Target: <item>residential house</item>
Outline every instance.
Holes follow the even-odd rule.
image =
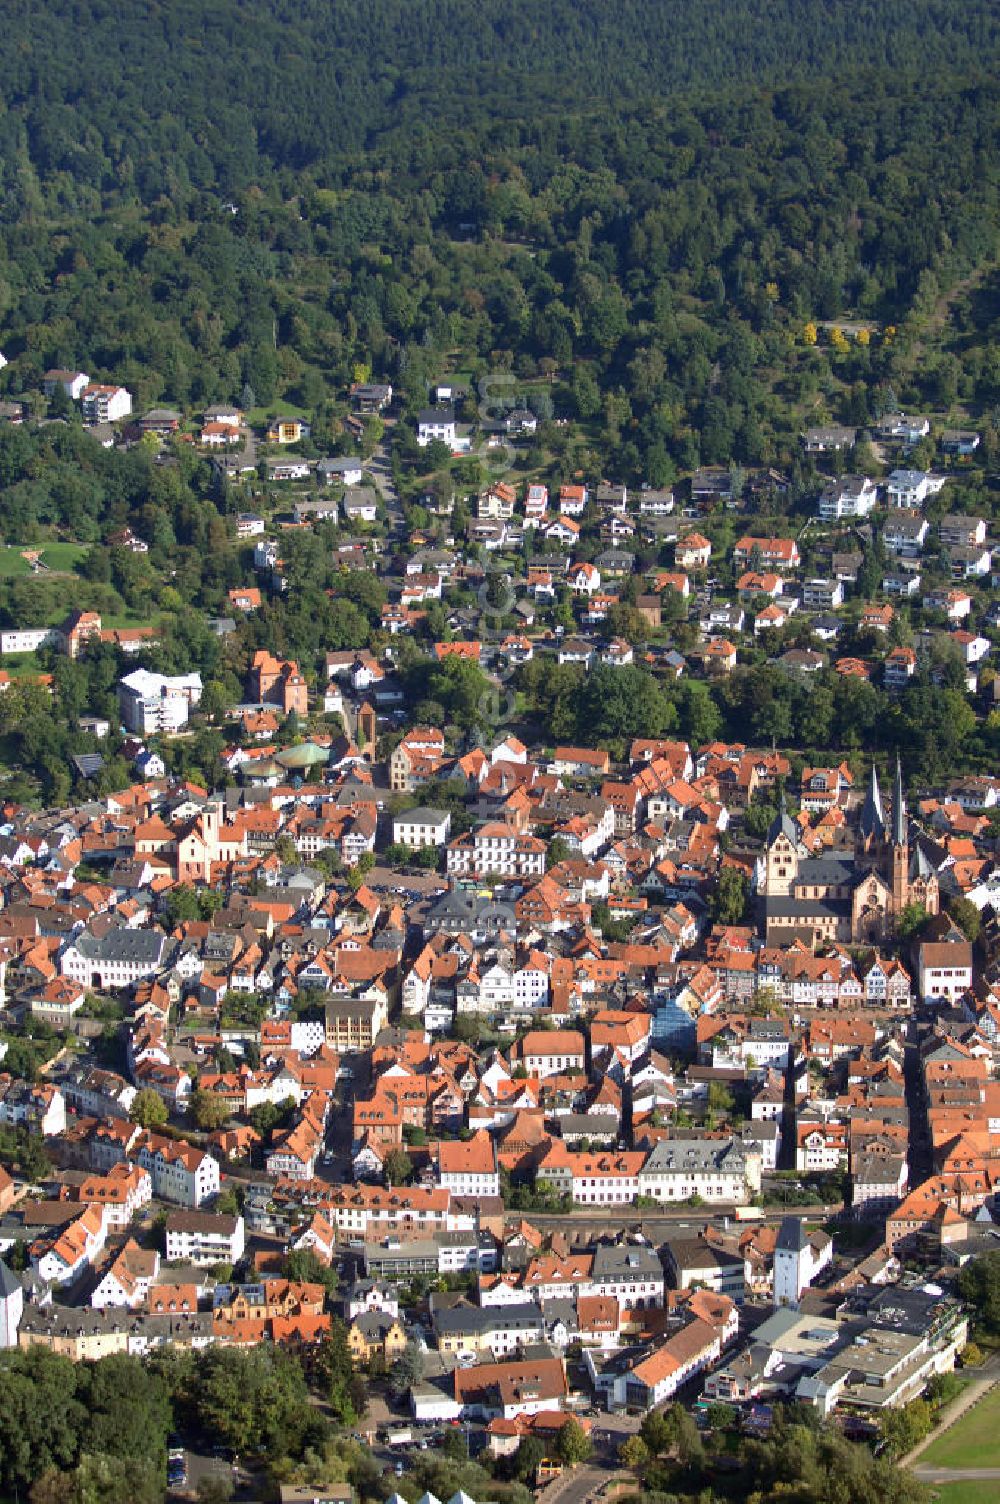
[[[877,487],[869,477],[851,475],[832,480],[827,483],[820,495],[817,511],[818,516],[825,521],[838,521],[847,518],[867,517],[877,504]]]
[[[417,442],[420,447],[425,447],[435,441],[442,442],[450,447],[454,446],[456,438],[456,422],[454,408],[450,405],[443,405],[421,411],[417,418]]]
[[[311,424],[302,417],[293,415],[281,415],[269,420],[265,434],[267,442],[282,445],[294,445],[311,436]]]
[[[806,453],[817,453],[838,452],[855,447],[857,436],[857,429],[838,426],[818,426],[807,429],[802,436],[803,445]]]
[[[890,508],[913,510],[920,510],[925,504],[928,497],[939,489],[943,481],[939,482],[930,474],[920,471],[905,469],[897,469],[890,474],[887,484],[887,498]]]

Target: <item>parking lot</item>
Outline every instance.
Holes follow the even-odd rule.
[[[184,1448],[182,1452],[185,1470],[183,1482],[172,1480],[168,1482],[168,1497],[177,1500],[187,1500],[196,1495],[200,1482],[210,1479],[226,1480],[233,1486],[233,1499],[251,1500],[262,1496],[260,1492],[260,1482],[236,1466],[229,1457],[212,1452],[203,1453]]]

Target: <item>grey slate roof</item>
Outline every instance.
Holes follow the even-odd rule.
[[[662,1140],[656,1144],[643,1170],[643,1174],[674,1173],[722,1168],[737,1170],[744,1165],[744,1156],[737,1142],[732,1139],[725,1140],[689,1138]]]
[[[611,1279],[634,1279],[639,1280],[662,1279],[663,1269],[658,1254],[652,1249],[639,1244],[599,1244],[595,1249],[592,1267],[592,1278],[595,1283]]]
[[[149,929],[132,929],[123,926],[110,929],[104,936],[97,937],[85,930],[77,935],[73,943],[81,956],[98,961],[116,961],[140,964],[158,964],[162,956],[166,939],[162,932]]]
[[[3,1260],[0,1260],[0,1299],[5,1301],[22,1288],[19,1280]]]
[[[775,1247],[776,1251],[800,1253],[807,1247],[808,1242],[803,1221],[800,1217],[787,1216],[782,1219]]]

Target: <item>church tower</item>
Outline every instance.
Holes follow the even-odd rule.
[[[876,769],[873,761],[868,788],[859,821],[859,839],[861,850],[866,854],[876,858],[880,856],[885,843],[886,830],[880,788]]]
[[[800,833],[788,812],[782,795],[781,807],[769,829],[766,841],[765,876],[764,894],[768,897],[787,896],[792,892],[798,874]]]
[[[909,902],[909,854],[908,821],[904,794],[900,760],[897,754],[897,761],[893,793],[891,840],[891,871],[890,876],[892,891],[893,912],[898,917]]]

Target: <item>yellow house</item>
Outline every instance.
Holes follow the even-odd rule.
[[[473,1352],[481,1355],[488,1354],[492,1357],[493,1330],[485,1327],[480,1330],[470,1329],[455,1331],[439,1331],[438,1336],[438,1347],[440,1352],[447,1354],[456,1354],[460,1352]]]
[[[27,1312],[21,1321],[17,1336],[17,1346],[23,1350],[33,1347],[43,1347],[74,1362],[99,1360],[110,1355],[128,1352],[129,1323],[133,1318],[132,1313],[113,1310],[95,1310],[54,1306]]]
[[[353,1362],[356,1367],[370,1363],[374,1359],[382,1358],[387,1364],[393,1362],[406,1348],[407,1340],[403,1327],[397,1319],[380,1310],[359,1314],[351,1324],[347,1334],[347,1341]]]
[[[310,436],[310,425],[300,418],[287,416],[273,419],[268,427],[266,435],[267,441],[283,445],[294,444]]]

